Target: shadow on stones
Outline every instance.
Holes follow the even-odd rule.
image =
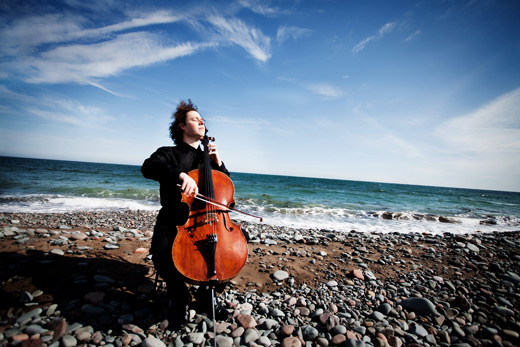
[[[109,259],[102,257],[83,258],[70,256],[58,256],[36,250],[28,251],[26,255],[16,253],[0,252],[0,317],[4,323],[14,323],[19,315],[37,308],[43,308],[42,316],[46,314],[46,308],[53,304],[58,304],[57,309],[68,324],[78,322],[84,325],[91,325],[96,329],[119,331],[122,324],[130,323],[145,328],[166,318],[167,298],[163,289],[154,290],[155,275],[149,275],[152,265],[130,263],[123,258]],[[28,296],[24,292],[33,294],[39,290],[44,293],[34,297]]]

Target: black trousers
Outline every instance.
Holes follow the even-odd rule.
[[[186,280],[178,271],[173,263],[172,254],[172,249],[174,240],[178,230],[174,227],[157,223],[154,228],[154,232],[152,240],[150,252],[152,255],[152,260],[156,270],[163,280],[166,282],[168,295],[172,301],[172,304],[178,309],[185,308],[191,301],[191,295],[187,286],[184,281]]]

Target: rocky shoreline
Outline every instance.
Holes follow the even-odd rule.
[[[250,236],[248,262],[242,271],[217,297],[230,313],[230,318],[216,321],[216,339],[212,318],[192,306],[188,324],[176,331],[168,327],[166,290],[156,278],[148,251],[156,213],[143,211],[46,214],[0,213],[0,281],[0,346],[203,346],[208,345],[231,346],[520,346],[520,232],[454,235],[337,233],[329,230],[297,230],[261,224],[241,223]]]

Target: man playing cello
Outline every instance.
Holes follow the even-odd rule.
[[[158,214],[154,230],[150,252],[157,272],[166,282],[168,296],[170,300],[170,310],[169,314],[170,324],[174,327],[179,327],[186,322],[187,305],[191,302],[191,295],[182,275],[177,271],[172,259],[172,246],[177,233],[177,226],[185,223],[189,212],[186,204],[181,203],[181,191],[188,195],[198,195],[198,185],[187,173],[192,170],[200,169],[204,162],[204,154],[200,147],[201,140],[206,132],[205,124],[196,107],[190,100],[179,103],[173,116],[173,120],[170,126],[170,136],[176,146],[167,146],[158,148],[149,158],[145,160],[141,168],[144,178],[156,180],[160,183],[160,198],[161,208]],[[208,145],[208,150],[211,161],[211,168],[222,172],[229,176],[229,172],[220,158],[216,145],[212,143]]]

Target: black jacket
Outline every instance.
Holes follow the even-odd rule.
[[[186,209],[186,205],[181,203],[181,194],[177,184],[180,184],[179,175],[182,172],[188,173],[189,171],[203,167],[204,159],[204,153],[200,148],[196,149],[186,143],[182,142],[176,146],[159,147],[149,158],[145,160],[141,168],[141,172],[145,178],[155,180],[160,183],[160,200],[162,208],[158,217],[157,222],[170,224],[173,222],[177,225],[184,222],[178,220],[181,215],[185,217]],[[212,169],[220,171],[229,176],[230,174],[223,162],[220,167],[212,161]]]

